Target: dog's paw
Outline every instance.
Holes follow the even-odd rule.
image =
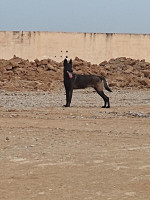
[[[110,108],[110,106],[103,106],[100,108]]]
[[[63,107],[70,107],[70,105],[63,105]]]

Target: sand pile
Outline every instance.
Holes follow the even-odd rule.
[[[109,78],[109,85],[115,87],[123,87],[146,88],[150,88],[150,63],[146,62],[144,61],[146,60],[137,60],[129,58],[123,57],[119,57],[121,58],[111,59],[108,61],[104,61],[98,65],[93,65],[78,58],[76,58],[73,62],[76,73],[95,74],[103,75],[103,76],[107,78],[107,81]]]
[[[50,59],[46,59],[42,60],[35,59],[34,62],[29,62],[29,60],[25,60],[21,58],[15,56],[9,60],[0,59],[0,89],[12,91],[22,91],[26,90],[30,91],[39,90],[49,91],[57,87],[63,87],[63,62],[59,63],[54,61]],[[75,73],[84,74],[91,74],[102,75],[106,77],[108,81],[110,87],[123,88],[131,87],[136,88],[150,88],[150,64],[144,60],[136,60],[129,58],[124,57],[108,60],[110,61],[104,61],[98,65],[94,65],[90,63],[76,57],[73,61],[73,68]]]
[[[41,60],[40,62],[37,58],[34,62],[29,62],[29,60],[25,60],[15,56],[12,59],[8,60],[0,59],[0,88],[3,89],[11,91],[32,90],[30,91],[37,90],[43,90],[45,91],[53,89],[54,85],[53,84],[54,80],[60,80],[60,79],[62,75],[62,70],[59,63],[49,59]]]

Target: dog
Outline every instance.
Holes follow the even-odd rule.
[[[110,108],[110,106],[109,97],[106,96],[103,91],[103,86],[107,91],[112,92],[110,88],[108,86],[106,80],[103,76],[89,75],[85,75],[75,74],[73,73],[72,64],[72,59],[68,62],[66,58],[65,58],[63,63],[64,67],[64,83],[66,94],[66,103],[65,107],[70,107],[73,91],[73,89],[84,89],[88,87],[90,87],[94,88],[99,95],[103,98],[104,102],[104,106],[101,107],[104,108]]]

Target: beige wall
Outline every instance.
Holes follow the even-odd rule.
[[[79,33],[47,32],[10,32],[0,31],[0,58],[8,59],[13,57],[15,55],[25,59],[34,60],[35,58],[42,59],[46,58],[50,58],[57,61],[61,61],[67,56],[70,58],[74,59],[76,56],[82,59],[98,64],[103,61],[122,56],[129,57],[136,59],[144,59],[150,62],[150,35],[134,34],[105,34]]]

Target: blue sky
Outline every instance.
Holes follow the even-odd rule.
[[[150,34],[150,0],[0,0],[0,31],[36,31],[69,32],[78,32],[113,33],[146,33]]]

